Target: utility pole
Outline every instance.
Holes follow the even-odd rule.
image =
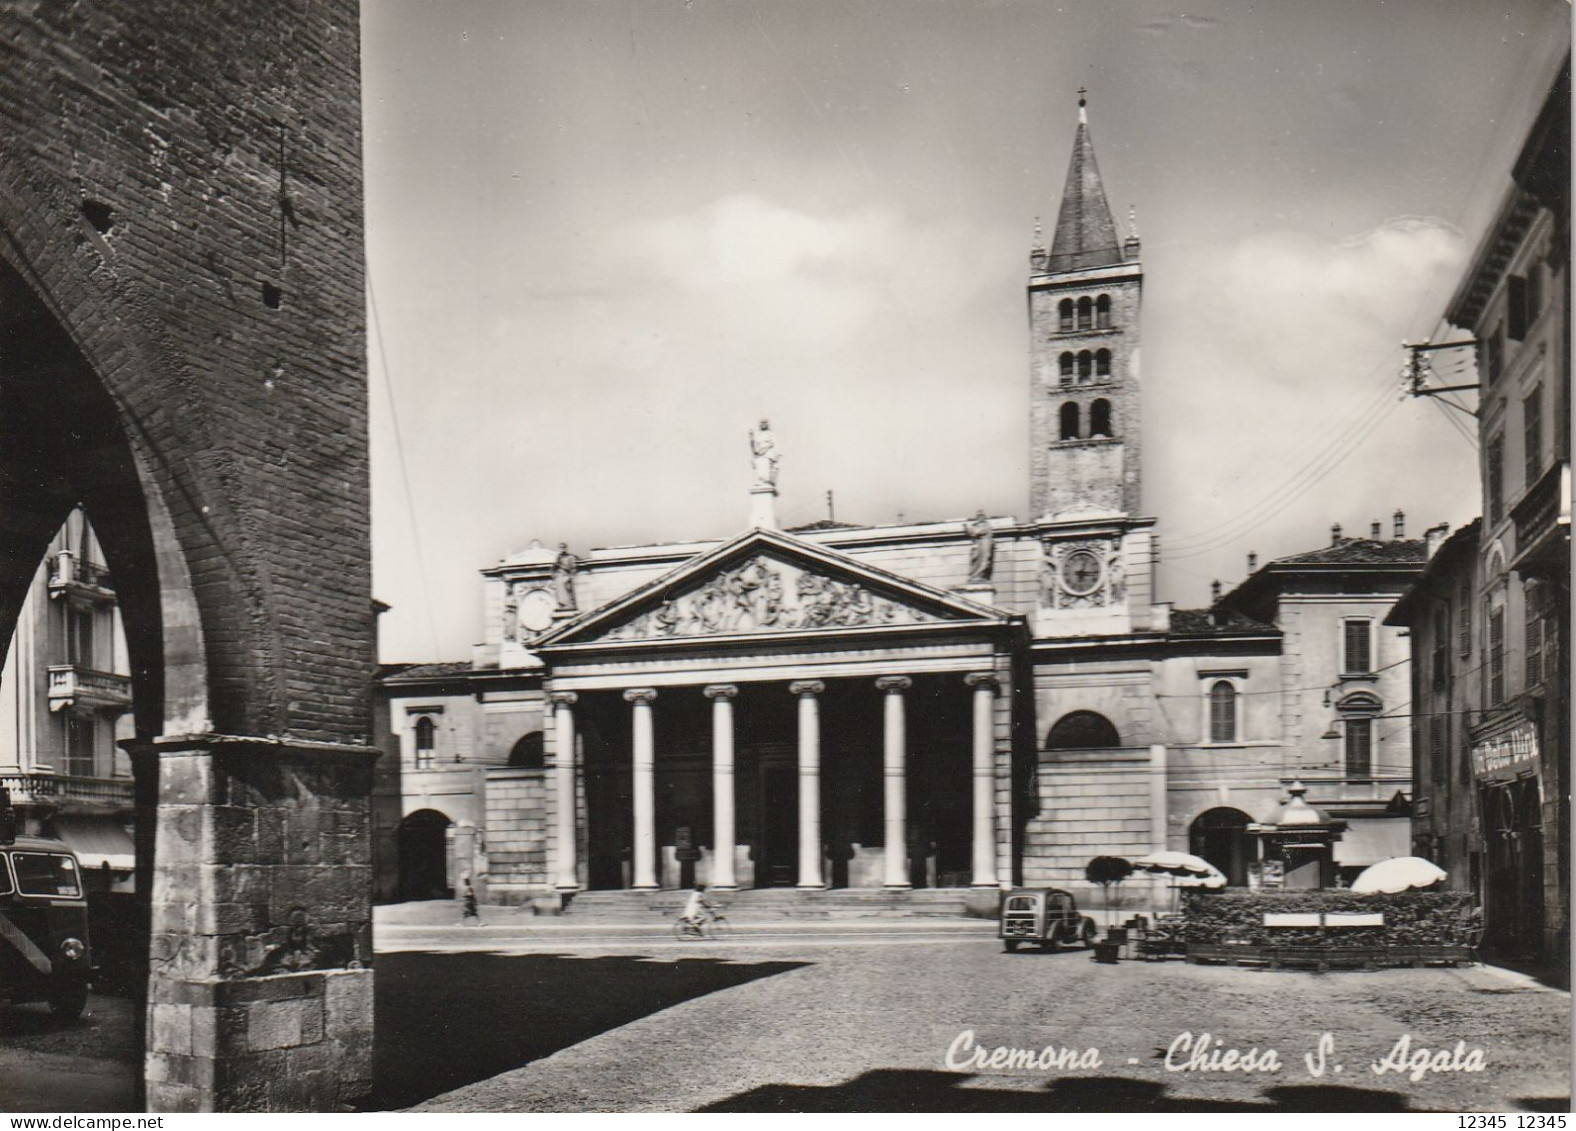
[[[1435,344],[1426,340],[1420,343],[1411,343],[1403,341],[1402,345],[1410,354],[1400,373],[1403,393],[1413,397],[1434,397],[1453,392],[1479,390],[1479,383],[1440,386],[1428,384],[1429,378],[1434,376],[1433,369],[1425,355],[1440,350],[1471,348],[1479,344],[1476,339]],[[1442,398],[1442,403],[1475,418],[1478,413],[1447,398]]]

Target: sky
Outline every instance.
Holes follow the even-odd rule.
[[[1036,217],[1053,228],[1083,87],[1102,179],[1120,225],[1133,209],[1143,242],[1143,511],[1160,519],[1159,600],[1206,605],[1210,581],[1240,582],[1249,550],[1264,560],[1325,545],[1333,522],[1355,535],[1402,508],[1412,533],[1479,513],[1474,422],[1428,400],[1399,397],[1402,340],[1444,339],[1443,310],[1508,183],[1508,169],[1569,40],[1570,8],[1560,0],[1199,0],[1188,5],[1103,0],[372,0],[362,5],[375,594],[388,604],[379,644],[384,661],[464,660],[482,635],[480,570],[538,541],[575,548],[731,537],[747,522],[750,425],[768,416],[783,454],[778,515],[787,526],[826,517],[830,489],[839,520],[866,523],[963,518],[979,509],[1028,520],[1028,335],[1024,289]]]

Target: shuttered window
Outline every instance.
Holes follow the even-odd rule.
[[[1219,680],[1210,688],[1210,742],[1215,743],[1231,743],[1237,741],[1237,691],[1231,683],[1225,680]]]
[[[1364,620],[1349,620],[1344,623],[1344,640],[1343,673],[1352,674],[1368,673],[1372,671],[1371,622]]]

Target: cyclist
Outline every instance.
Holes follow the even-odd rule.
[[[706,926],[716,919],[716,907],[705,898],[705,885],[697,882],[689,895],[678,921],[698,934],[703,933]]]

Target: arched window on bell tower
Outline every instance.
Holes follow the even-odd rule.
[[[1112,325],[1111,320],[1111,298],[1109,294],[1101,294],[1096,301],[1096,328],[1101,329],[1110,329]]]
[[[1059,333],[1071,333],[1074,328],[1074,303],[1072,299],[1068,298],[1062,300],[1059,306]]]
[[[1079,299],[1077,305],[1077,329],[1082,330],[1092,329],[1093,324],[1092,315],[1093,305],[1091,299],[1086,296]]]
[[[1111,414],[1111,406],[1109,401],[1102,398],[1094,401],[1091,405],[1089,435],[1093,437],[1099,436],[1108,438],[1112,437]]]
[[[1071,351],[1061,353],[1059,360],[1059,372],[1060,382],[1064,384],[1072,384],[1075,374],[1075,356]]]
[[[1079,439],[1079,406],[1074,402],[1064,402],[1060,409],[1060,440],[1065,440]]]
[[[1101,349],[1095,352],[1095,375],[1099,378],[1108,378],[1111,373],[1111,351],[1107,349]]]
[[[1081,384],[1087,382],[1092,378],[1093,356],[1089,350],[1083,350],[1078,355],[1078,379]]]

